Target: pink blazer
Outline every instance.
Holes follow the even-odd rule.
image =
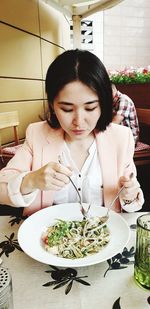
[[[7,181],[15,174],[26,171],[37,170],[50,161],[57,161],[58,156],[62,153],[62,149],[64,140],[64,131],[61,129],[54,129],[50,128],[46,121],[34,123],[28,126],[26,134],[26,140],[22,147],[17,152],[15,156],[11,159],[6,167],[0,171],[0,204],[12,205],[8,196],[7,189]],[[131,130],[127,127],[111,123],[104,132],[96,133],[95,134],[100,163],[102,171],[104,194],[104,205],[107,207],[114,197],[118,190],[118,180],[125,172],[126,167],[129,165],[128,169],[129,173],[133,170],[136,174],[136,170],[133,162],[134,146],[134,142]],[[52,205],[55,192],[53,191],[40,191],[32,204],[24,209],[24,214],[29,215],[42,208]],[[120,204],[118,200],[114,206],[114,211],[120,212]]]

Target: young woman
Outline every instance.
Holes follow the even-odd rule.
[[[91,203],[101,206],[109,207],[110,203],[121,186],[126,186],[120,197],[114,205],[114,210],[120,212],[122,208],[127,211],[131,212],[141,209],[143,202],[143,195],[136,177],[136,169],[133,161],[134,147],[134,142],[132,133],[129,128],[112,123],[112,95],[111,84],[106,69],[99,59],[93,54],[87,51],[75,49],[77,50],[69,50],[58,56],[49,67],[46,76],[46,90],[49,107],[49,119],[38,123],[30,124],[26,132],[26,138],[25,142],[8,164],[0,173],[0,203],[17,207],[24,207],[24,214],[29,215],[42,208],[61,203],[78,202],[78,196],[71,183],[68,176],[70,176],[78,188],[82,197],[83,202]],[[132,172],[134,175],[131,180],[129,176]]]

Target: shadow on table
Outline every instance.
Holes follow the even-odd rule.
[[[12,215],[17,216],[21,216],[23,212],[23,208],[22,207],[20,208],[15,208],[10,206],[4,205],[0,205],[0,216],[8,216],[6,215],[10,216],[14,216]]]

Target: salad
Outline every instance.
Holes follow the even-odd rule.
[[[42,241],[44,248],[52,254],[65,258],[71,259],[82,258],[87,256],[98,252],[109,242],[110,238],[110,232],[106,224],[104,225],[100,217],[91,217],[80,221],[67,221],[59,219],[57,221],[54,225],[47,228],[46,232],[43,232],[42,237]]]

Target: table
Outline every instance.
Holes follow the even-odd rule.
[[[125,264],[119,264],[120,254],[114,261],[110,260],[110,266],[107,261],[91,266],[73,269],[74,279],[71,284],[71,280],[66,284],[56,289],[53,289],[59,284],[44,286],[43,285],[54,280],[52,279],[51,274],[56,275],[56,271],[48,265],[43,264],[34,260],[21,251],[13,243],[16,238],[17,240],[17,231],[23,219],[18,216],[0,216],[0,255],[3,262],[1,266],[8,268],[12,276],[13,288],[14,309],[80,309],[90,308],[111,309],[150,309],[150,291],[143,289],[136,284],[133,277],[134,265],[135,234],[136,235],[135,225],[137,217],[143,214],[142,212],[138,213],[121,213],[131,228],[131,237],[127,245],[127,249],[130,255]],[[47,272],[53,269],[53,273]],[[6,241],[5,247],[3,241]],[[66,271],[66,269],[60,269],[62,270]]]

